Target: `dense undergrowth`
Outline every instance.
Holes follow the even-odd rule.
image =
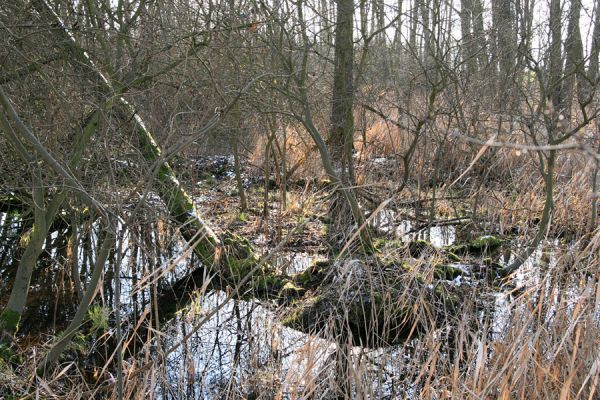
[[[217,344],[220,330],[236,337],[229,362],[223,360],[220,384],[192,371],[203,363],[191,355],[210,349],[210,343],[175,343],[150,333],[125,364],[125,392],[134,399],[152,393],[179,398],[189,396],[220,396],[258,398],[300,397],[331,398],[338,388],[350,389],[356,398],[483,398],[555,398],[566,396],[592,399],[597,393],[599,359],[598,280],[600,234],[585,225],[588,191],[575,189],[582,170],[569,175],[559,174],[565,185],[557,194],[553,224],[541,246],[520,271],[507,277],[502,270],[527,242],[539,223],[543,191],[534,179],[529,187],[506,180],[477,185],[473,183],[480,178],[474,171],[466,182],[447,188],[409,182],[407,189],[369,217],[372,233],[377,236],[375,254],[343,253],[327,246],[327,191],[318,179],[290,184],[285,210],[281,205],[281,192],[276,181],[266,197],[263,184],[252,184],[247,191],[252,207],[244,212],[235,211],[237,196],[232,178],[203,179],[195,198],[214,226],[248,239],[259,259],[285,240],[275,253],[305,253],[318,260],[292,272],[285,263],[271,263],[275,269],[254,275],[252,287],[261,291],[263,311],[252,311],[256,292],[212,304],[228,312],[210,310],[211,286],[198,285],[193,302],[177,314],[175,325],[160,325],[167,332],[187,325],[176,336],[204,328]],[[105,346],[111,334],[110,282],[102,299],[55,369],[32,381],[34,367],[71,314],[64,308],[57,314],[58,303],[32,303],[30,312],[36,316],[38,306],[55,311],[53,326],[24,325],[14,347],[3,356],[1,385],[7,396],[36,395],[84,398],[109,395],[114,389],[113,356]],[[154,249],[163,255],[146,254],[138,260],[144,268],[168,268],[160,285],[131,285],[134,300],[127,308],[137,318],[166,310],[142,310],[153,294],[182,277],[176,262],[194,263],[193,257],[175,261],[186,249],[169,227],[161,223],[138,233],[159,246]],[[377,192],[381,199],[364,199],[365,203],[383,201],[393,188],[386,187],[396,171],[388,167],[389,154],[370,155],[362,174],[381,177]],[[73,287],[67,276],[53,277],[53,289],[40,290],[40,297],[72,296]],[[429,244],[435,229],[451,230],[454,237],[441,246]],[[231,298],[242,264],[231,264],[233,281],[220,288]],[[256,319],[266,319],[269,332],[240,330],[240,324],[256,324]],[[214,325],[213,318],[237,321],[237,327]],[[511,153],[494,155],[504,162],[515,162]],[[305,332],[299,339],[295,337],[286,326]],[[179,361],[171,356],[183,351],[188,355]],[[260,204],[268,200],[268,218]],[[251,308],[244,317],[238,308]],[[565,162],[559,170],[574,169]],[[179,382],[170,381],[173,374],[181,377]],[[416,176],[432,173],[416,170]]]

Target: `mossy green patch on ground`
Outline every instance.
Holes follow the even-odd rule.
[[[434,278],[440,280],[454,280],[455,278],[464,274],[463,270],[457,267],[450,265],[442,264],[434,266]]]
[[[447,287],[440,283],[439,283],[434,286],[434,293],[438,300],[444,304],[444,307],[450,310],[457,310],[461,303],[459,297],[455,294],[450,292]]]
[[[314,322],[311,316],[311,312],[317,307],[321,300],[321,296],[315,296],[313,297],[305,298],[292,309],[281,321],[283,325],[295,329],[302,331],[314,330]]]
[[[326,259],[315,259],[311,264],[311,265],[302,272],[294,276],[294,280],[301,286],[308,286],[313,283],[317,283],[327,271],[331,265],[331,261]]]
[[[0,332],[7,332],[11,334],[15,334],[18,330],[19,322],[20,322],[21,314],[13,310],[7,308],[2,311],[0,315]]]
[[[479,251],[492,250],[496,249],[502,245],[503,241],[497,237],[490,235],[486,235],[488,236],[483,236],[479,237],[468,244],[470,251]]]
[[[373,240],[373,246],[376,251],[381,252],[391,252],[399,250],[404,248],[405,244],[402,240],[396,239],[377,238]]]
[[[452,253],[456,255],[469,255],[467,254],[477,255],[489,253],[493,252],[500,248],[503,242],[503,240],[491,235],[479,237],[471,241],[450,246],[446,247],[447,253]]]
[[[446,254],[447,259],[453,262],[461,262],[462,260],[460,257],[451,251],[447,251]]]
[[[261,271],[262,273],[255,277],[255,288],[262,291],[275,291],[280,289],[283,285],[282,279],[278,276],[269,274],[264,271]]]
[[[285,301],[295,300],[301,297],[306,291],[305,289],[297,285],[290,281],[287,281],[283,286],[279,292],[279,296]]]
[[[10,368],[10,364],[20,364],[23,362],[22,355],[16,354],[8,343],[0,342],[0,369],[5,368]]]
[[[414,258],[418,258],[424,255],[431,254],[435,253],[436,249],[430,242],[423,240],[416,240],[409,243],[408,247],[409,255]]]

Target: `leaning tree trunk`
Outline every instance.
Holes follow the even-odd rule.
[[[66,196],[66,188],[56,194],[46,207],[45,203],[44,186],[42,180],[40,168],[36,163],[37,158],[24,147],[16,132],[13,132],[9,119],[17,126],[17,131],[23,136],[25,127],[2,90],[0,88],[0,102],[1,106],[0,126],[15,147],[23,160],[31,165],[32,171],[32,188],[34,216],[34,224],[29,235],[27,245],[19,262],[15,279],[8,302],[0,315],[0,330],[12,334],[17,332],[19,323],[26,306],[31,278],[45,241],[55,217]],[[87,120],[81,134],[76,141],[70,162],[70,168],[75,168],[78,164],[97,127],[102,110],[96,110]]]
[[[123,121],[133,120],[135,132],[138,138],[142,155],[149,163],[157,167],[156,175],[158,191],[160,196],[167,206],[170,215],[181,227],[181,234],[187,240],[195,243],[194,251],[203,263],[207,265],[213,265],[215,247],[219,245],[220,241],[210,227],[200,218],[190,197],[183,188],[170,166],[161,155],[161,150],[150,131],[146,128],[141,118],[129,103],[121,96],[119,91],[102,73],[88,55],[75,41],[59,18],[44,0],[34,0],[32,4],[43,20],[53,27],[49,32],[57,37],[58,46],[69,55],[69,59],[74,68],[80,69],[84,68],[86,73],[95,74],[99,83],[98,90],[100,97],[111,98],[117,93],[112,105],[113,112]]]
[[[123,122],[134,116],[135,131],[139,139],[141,152],[148,162],[155,166],[159,194],[164,201],[172,218],[181,225],[181,233],[202,261],[201,266],[159,294],[157,302],[161,311],[161,321],[167,321],[191,298],[190,294],[197,287],[217,289],[229,289],[230,297],[266,299],[278,298],[285,303],[311,293],[312,284],[311,273],[326,276],[327,267],[293,277],[286,276],[268,266],[268,259],[259,260],[248,241],[232,235],[225,235],[221,241],[198,215],[193,204],[162,155],[160,148],[133,109],[121,96],[114,96],[114,86],[106,79],[87,55],[69,35],[66,29],[55,29],[51,31],[60,38],[62,48],[69,52],[71,62],[78,68],[85,67],[87,72],[92,71],[98,76],[100,94],[112,99],[112,112]],[[338,305],[324,300],[319,302],[307,298],[307,304],[294,306],[298,308],[284,323],[300,330],[311,331],[321,319],[312,317],[327,312],[335,320]],[[360,295],[353,307],[353,324],[345,323],[339,329],[356,331],[354,336],[360,337],[372,331],[381,336],[384,332],[369,325],[360,324],[361,320],[370,320],[372,316],[388,309],[388,307],[375,307],[379,302],[371,301],[368,308]],[[325,142],[315,139],[327,170],[335,184],[340,185],[339,193],[343,194],[351,206],[353,215],[359,226],[365,221],[351,190],[344,188],[332,167]],[[409,335],[413,321],[408,311],[412,309],[410,305],[395,314],[393,327],[385,330],[394,333],[394,342]],[[34,0],[33,4],[49,26],[62,27],[58,18],[43,0]],[[321,138],[309,115],[305,123],[313,138]],[[407,302],[412,301],[400,292],[393,296],[395,301],[402,298]],[[351,113],[351,106],[343,115],[347,118]],[[91,301],[84,296],[84,306]],[[328,298],[339,300],[339,296],[329,296]],[[333,288],[338,286],[329,284],[323,286]],[[352,14],[346,15],[351,22]],[[351,2],[344,0],[351,7]]]

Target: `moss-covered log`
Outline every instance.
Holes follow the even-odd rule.
[[[296,277],[295,283],[303,282],[314,285],[303,296],[289,305],[282,321],[284,325],[306,333],[315,334],[342,342],[368,347],[380,347],[398,344],[447,322],[446,318],[456,312],[460,304],[458,292],[441,282],[436,281],[432,284],[426,284],[418,274],[408,272],[405,263],[388,264],[383,268],[377,268],[378,261],[375,257],[361,260],[347,260],[334,264],[327,275],[319,268],[309,274],[303,273]],[[315,277],[324,277],[319,284],[315,286]]]
[[[59,50],[69,55],[68,59],[74,68],[83,72],[98,82],[98,94],[102,102],[111,99],[112,111],[125,123],[129,122],[133,124],[140,144],[139,149],[144,158],[155,168],[155,175],[160,196],[167,206],[170,216],[179,223],[183,237],[190,242],[195,244],[194,251],[205,265],[212,265],[215,247],[219,244],[219,240],[212,230],[204,222],[199,216],[190,197],[182,187],[169,164],[161,156],[161,150],[152,134],[145,126],[141,118],[136,111],[121,95],[125,89],[122,85],[113,82],[102,73],[84,50],[77,44],[55,12],[42,0],[34,0],[32,4],[42,20],[58,28],[48,31],[60,39],[56,42]]]
[[[361,260],[350,260],[334,263],[328,260],[317,260],[306,270],[294,276],[281,275],[268,266],[262,266],[245,285],[239,286],[233,297],[246,300],[255,299],[262,300],[265,305],[285,310],[282,319],[284,325],[303,332],[367,347],[379,347],[397,344],[446,322],[446,317],[456,312],[461,303],[459,290],[437,279],[428,284],[422,275],[410,271],[404,263],[386,264],[383,269],[376,256]],[[161,291],[158,300],[161,324],[168,321],[191,301],[196,288],[205,287],[214,290],[223,290],[229,292],[256,264],[256,256],[242,252],[235,254],[235,249],[244,248],[243,238],[229,236],[221,250],[229,255],[222,259],[222,271],[229,270],[228,274],[222,274],[206,283],[207,272],[202,266],[166,290]],[[140,337],[144,337],[145,328],[141,328],[143,333],[137,332]],[[447,269],[440,267],[444,274],[448,273]],[[353,274],[350,280],[347,274]]]
[[[436,287],[432,291],[418,280],[409,280],[417,286],[389,286],[390,281],[381,285],[347,289],[346,294],[355,293],[351,299],[340,295],[340,283],[335,281],[335,276],[322,271],[314,271],[309,277],[303,276],[294,278],[279,274],[267,265],[261,265],[247,241],[232,235],[226,236],[222,242],[198,215],[191,199],[182,188],[173,171],[161,154],[159,146],[136,112],[119,94],[119,85],[115,85],[103,75],[85,53],[74,41],[65,29],[52,29],[53,34],[60,35],[62,50],[67,51],[75,67],[85,66],[87,73],[96,74],[100,83],[99,92],[102,97],[114,97],[113,112],[123,121],[133,121],[140,145],[140,152],[154,169],[158,192],[167,206],[170,215],[181,226],[181,234],[193,247],[195,252],[202,261],[202,265],[172,286],[161,291],[158,298],[161,322],[167,321],[190,301],[192,293],[196,288],[205,286],[207,277],[211,277],[208,288],[228,290],[235,287],[234,294],[240,298],[255,298],[269,301],[276,299],[291,310],[283,323],[305,332],[322,332],[333,319],[334,334],[343,340],[350,339],[354,342],[369,346],[398,343],[425,326],[416,312],[420,300],[455,304]],[[52,26],[63,26],[59,19],[43,1],[36,0],[32,3],[40,15]]]
[[[446,247],[446,251],[450,252],[456,255],[480,255],[492,253],[498,250],[502,244],[503,240],[491,235],[482,236],[468,242],[458,244]]]

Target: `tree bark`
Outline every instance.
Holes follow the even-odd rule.
[[[478,57],[478,70],[480,71],[485,70],[488,66],[488,48],[484,29],[483,18],[483,11],[482,0],[471,0],[473,7],[472,17],[474,47]]]
[[[511,1],[505,0],[493,0],[492,5],[494,32],[496,42],[495,51],[495,56],[497,63],[497,77],[496,86],[498,106],[502,107],[512,104],[514,100],[512,94],[515,63],[516,40],[514,18],[514,14]]]
[[[340,181],[335,183],[337,187],[330,206],[333,221],[330,237],[335,246],[342,245],[351,237],[352,225],[356,224],[359,230],[364,223],[364,218],[352,190],[348,187],[354,185],[354,175],[352,154],[354,135],[354,118],[353,114],[354,98],[353,68],[354,60],[353,26],[354,10],[354,0],[338,0],[337,5],[337,11],[335,35],[335,47],[333,95],[333,100],[331,118],[331,130],[328,149],[319,149],[327,173]],[[365,246],[370,247],[367,229],[363,227],[361,234]],[[314,140],[317,132],[313,127],[306,126]],[[332,168],[328,171],[327,163],[330,159]],[[328,150],[330,156],[325,156]]]
[[[590,58],[588,70],[588,74],[593,86],[595,86],[599,73],[599,66],[600,44],[600,0],[595,0],[595,13],[594,26],[592,40],[592,44],[590,54]]]
[[[352,172],[352,159],[351,154],[354,130],[353,107],[354,102],[353,71],[354,55],[353,32],[354,0],[338,0],[337,5],[337,14],[335,34],[335,47],[333,97],[331,120],[331,131],[329,141],[329,149],[335,169],[339,171],[340,180],[345,183],[349,183]]]
[[[133,108],[119,93],[112,84],[97,67],[82,48],[78,46],[59,18],[47,4],[44,0],[34,0],[32,4],[43,20],[47,21],[49,26],[59,26],[50,30],[51,34],[58,36],[57,41],[70,56],[69,59],[74,68],[80,69],[84,67],[88,73],[95,74],[99,83],[98,91],[100,96],[111,98],[117,94],[113,101],[113,111],[121,121],[127,121],[133,119],[134,129],[140,143],[140,150],[143,156],[148,162],[156,167],[157,191],[167,206],[170,215],[181,227],[181,234],[186,240],[197,242],[194,250],[202,262],[208,265],[212,265],[214,258],[214,250],[220,243],[219,239],[200,217],[189,195],[185,192],[170,166],[161,155],[161,150],[153,136],[146,128],[142,119]]]
[[[547,91],[547,95],[552,102],[552,106],[556,112],[560,113],[563,105],[562,98],[562,44],[561,42],[562,38],[561,31],[562,27],[561,18],[561,7],[560,0],[551,0],[549,21],[550,29],[550,44],[549,77]]]
[[[34,224],[30,234],[27,246],[20,260],[10,297],[0,317],[0,331],[6,331],[12,334],[17,332],[19,323],[27,302],[31,277],[51,226],[58,211],[66,196],[65,189],[56,194],[49,204],[45,206],[45,191],[40,169],[35,156],[30,154],[10,125],[9,119],[12,121],[20,135],[30,142],[36,139],[23,123],[16,112],[12,107],[9,100],[0,88],[0,102],[3,110],[0,114],[0,126],[25,162],[29,163],[32,169],[32,192],[34,215]],[[98,124],[101,113],[99,109],[91,115],[76,142],[70,161],[70,167],[77,166]],[[47,163],[51,157],[44,149],[34,144],[34,148]],[[74,188],[79,187],[75,183]]]
[[[467,70],[469,76],[474,76],[477,68],[477,61],[475,52],[473,48],[473,36],[471,30],[471,25],[473,9],[472,0],[461,0],[460,21],[461,19],[461,36],[463,60],[466,64]]]
[[[569,14],[567,34],[567,39],[565,43],[565,50],[566,56],[564,84],[565,117],[567,121],[570,121],[573,97],[577,91],[579,102],[581,105],[585,100],[583,91],[585,83],[585,71],[582,40],[579,26],[581,9],[581,4],[580,0],[571,0],[571,8]]]

